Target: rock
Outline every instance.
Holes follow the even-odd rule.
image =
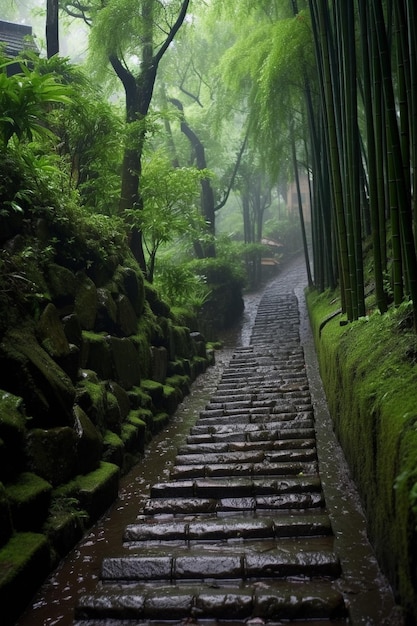
[[[9,330],[4,337],[0,345],[0,367],[3,373],[3,384],[11,393],[24,398],[27,412],[35,421],[36,425],[53,426],[72,424],[72,407],[75,396],[75,389],[70,378],[38,343],[33,329],[29,324],[18,329],[16,328]]]
[[[140,369],[139,358],[134,343],[127,338],[109,337],[109,343],[112,355],[112,359],[114,370],[114,379],[120,386],[126,390],[130,389],[134,386],[140,384]]]
[[[168,356],[166,348],[160,347],[150,346],[151,358],[151,378],[156,381],[162,383],[165,381],[167,373]]]
[[[75,430],[71,427],[60,427],[56,428],[44,429],[37,428],[30,431],[27,438],[27,451],[28,465],[31,471],[44,479],[54,486],[62,484],[74,477],[77,472],[77,435]]]
[[[106,288],[99,288],[97,291],[97,316],[94,329],[98,333],[105,331],[110,334],[113,334],[117,332],[117,307],[110,291]]]
[[[26,434],[26,417],[22,399],[6,392],[0,391],[0,481],[9,482],[18,474],[25,462],[25,455],[24,451]]]
[[[59,307],[61,307],[73,303],[76,291],[76,286],[77,284],[75,276],[71,270],[61,265],[54,263],[48,265],[47,273],[49,289],[54,302]]]
[[[97,314],[98,301],[97,290],[93,281],[82,272],[77,272],[77,287],[75,299],[75,311],[80,321],[81,327],[86,330],[93,330]]]
[[[79,405],[74,405],[74,420],[75,424],[74,428],[77,436],[76,444],[77,464],[77,473],[81,474],[85,474],[94,470],[99,466],[103,447],[103,439],[99,432]]]
[[[119,330],[122,335],[127,337],[133,335],[137,332],[138,325],[138,321],[137,316],[133,307],[130,301],[127,296],[120,294],[117,299],[117,321]]]

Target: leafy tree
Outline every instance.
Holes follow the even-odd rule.
[[[186,235],[195,239],[203,232],[204,224],[195,203],[199,193],[199,185],[202,178],[207,179],[209,175],[208,171],[190,167],[186,168],[173,167],[166,155],[159,152],[144,160],[141,187],[143,207],[140,211],[133,209],[127,209],[127,213],[132,221],[143,234],[144,245],[147,252],[147,267],[146,276],[149,281],[153,283],[157,251],[162,245],[172,242],[174,239]]]
[[[139,186],[142,171],[142,158],[147,131],[146,120],[152,98],[159,63],[169,48],[186,17],[189,0],[175,0],[163,3],[156,0],[144,0],[136,3],[131,0],[110,0],[104,5],[96,0],[81,5],[75,1],[70,0],[65,3],[65,8],[70,15],[82,18],[91,28],[90,45],[96,64],[100,54],[110,64],[123,86],[125,98],[126,121],[132,130],[125,146],[121,177],[121,194],[119,212],[135,207],[140,209],[143,203],[141,197]],[[131,239],[132,250],[142,269],[146,270],[141,231],[133,224]]]

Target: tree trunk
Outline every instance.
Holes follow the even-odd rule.
[[[214,193],[209,178],[203,178],[201,181],[201,208],[202,214],[207,224],[208,231],[213,241],[203,246],[205,257],[216,257],[214,241],[215,229],[215,210]],[[183,106],[179,100],[171,98],[172,104],[177,107],[181,114],[181,130],[189,141],[195,156],[196,163],[198,170],[206,170],[207,166],[204,146],[198,137],[185,120]]]
[[[59,21],[58,14],[59,4],[58,0],[47,0],[46,19],[46,34],[47,56],[48,59],[59,53]]]

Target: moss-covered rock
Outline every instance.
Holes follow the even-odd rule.
[[[143,452],[146,444],[150,440],[151,432],[146,422],[143,418],[144,416],[141,410],[132,410],[126,419],[126,421],[122,428],[122,432],[124,437],[123,439],[126,449],[130,452]]]
[[[26,417],[23,402],[21,398],[0,390],[0,480],[5,481],[9,481],[20,472],[25,462],[24,452],[26,432]]]
[[[120,286],[122,292],[126,294],[133,308],[137,318],[142,314],[145,301],[145,293],[143,276],[141,272],[132,268],[119,266],[114,276],[115,283]]]
[[[77,283],[75,299],[74,303],[75,311],[79,320],[83,330],[93,330],[94,328],[97,315],[98,301],[97,288],[94,282],[84,273],[84,272],[80,271],[76,274]]]
[[[107,335],[95,333],[87,331],[82,332],[83,343],[81,365],[82,368],[95,372],[100,379],[105,380],[114,378],[114,373],[111,349]]]
[[[39,476],[29,472],[24,472],[18,476],[17,480],[5,486],[7,497],[9,502],[12,521],[14,529],[19,531],[36,530],[40,530],[47,517],[51,498],[52,488],[51,484]]]
[[[108,396],[105,382],[99,380],[96,376],[94,372],[84,371],[82,381],[79,383],[77,391],[77,403],[84,411],[100,432],[104,432],[107,427],[107,400]]]
[[[417,398],[416,375],[417,338],[412,330],[407,331],[407,322],[410,312],[407,304],[384,315],[375,313],[354,323],[344,324],[344,316],[337,312],[340,306],[334,294],[326,293],[319,295],[313,291],[307,297],[325,391],[337,434],[342,446],[354,479],[357,484],[368,522],[368,531],[379,561],[403,606],[413,621],[417,620]]]
[[[106,431],[103,438],[103,455],[102,457],[104,461],[112,463],[116,465],[120,468],[123,468],[123,465],[125,449],[124,443],[119,435],[111,431]]]
[[[76,434],[76,450],[77,474],[85,474],[94,470],[98,467],[101,459],[103,444],[102,436],[98,429],[93,424],[84,411],[78,405],[74,405],[74,422],[75,420],[74,430]]]
[[[137,331],[138,319],[133,306],[128,297],[121,293],[119,293],[116,300],[117,314],[117,323],[118,329],[121,335],[127,337],[134,335]]]
[[[30,323],[8,331],[0,344],[0,364],[2,372],[2,383],[5,389],[14,394],[25,399],[25,404],[28,414],[36,420],[38,426],[54,426],[72,424],[72,407],[75,396],[75,389],[70,378],[41,346],[36,339],[34,327]]]
[[[165,347],[160,346],[160,347],[152,346],[150,347],[151,357],[151,378],[157,382],[164,383],[166,376],[167,372],[168,358],[168,353]]]
[[[109,342],[112,358],[114,374],[113,379],[123,388],[128,390],[135,386],[140,384],[141,374],[139,356],[134,343],[128,338],[109,337]]]
[[[74,274],[72,271],[65,267],[56,263],[50,263],[47,269],[48,284],[51,295],[55,305],[60,308],[67,306],[73,302],[75,297],[77,282]]]
[[[0,481],[0,548],[7,543],[11,536],[13,532],[13,528],[11,516],[10,511],[10,506],[6,491],[4,485]]]
[[[100,467],[84,476],[78,477],[77,483],[79,488],[78,495],[81,508],[87,512],[91,520],[97,520],[111,505],[116,500],[118,493],[120,470],[118,466],[107,462],[101,462]]]
[[[0,601],[2,625],[7,626],[12,626],[37,589],[40,583],[47,575],[51,568],[49,546],[46,537],[42,534],[30,532],[26,533],[16,533],[0,551]]]
[[[52,563],[55,567],[59,562],[76,544],[81,539],[85,529],[85,522],[87,518],[86,512],[80,510],[79,501],[75,498],[67,497],[60,495],[58,490],[54,492],[53,491],[49,516],[44,525],[42,530],[48,539],[50,546]]]
[[[72,478],[77,472],[77,435],[75,430],[70,427],[56,427],[58,428],[45,429],[35,428],[30,430],[27,437],[27,444],[26,448],[27,460],[27,464],[30,470],[40,476],[49,483],[55,486],[64,483]]]

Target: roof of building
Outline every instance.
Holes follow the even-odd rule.
[[[3,44],[5,53],[7,57],[15,57],[24,50],[28,50],[37,51],[37,47],[32,37],[32,28],[33,27],[0,20],[0,45]]]

